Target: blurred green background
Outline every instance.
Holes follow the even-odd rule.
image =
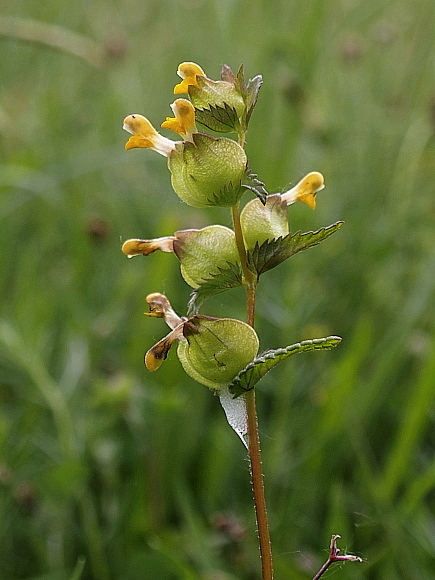
[[[218,400],[183,374],[174,352],[155,375],[143,369],[143,353],[167,332],[162,321],[143,317],[148,292],[166,292],[179,314],[184,314],[189,295],[175,258],[167,253],[129,261],[120,252],[121,241],[131,237],[159,237],[180,229],[230,221],[224,210],[196,210],[182,204],[172,191],[165,160],[151,151],[124,151],[123,117],[133,112],[145,114],[158,126],[170,112],[178,63],[196,60],[211,78],[217,78],[222,62],[236,70],[242,62],[248,77],[261,73],[265,80],[247,139],[250,164],[271,192],[282,191],[312,169],[323,172],[326,182],[315,212],[300,204],[290,207],[291,230],[311,230],[345,219],[345,227],[319,247],[299,254],[261,279],[258,303],[258,328],[262,348],[279,347],[308,338],[338,333],[344,341],[335,351],[295,356],[267,376],[257,388],[264,466],[277,580],[309,580],[325,559],[331,533],[341,534],[340,548],[363,557],[364,563],[333,567],[324,578],[429,580],[435,578],[434,411],[435,353],[433,337],[435,130],[435,5],[432,0],[177,0],[3,1],[0,20],[0,287],[0,578],[63,580],[81,578],[85,580],[257,580],[259,569],[248,467],[243,446],[227,424]],[[205,303],[202,313],[244,318],[243,293],[233,290]]]

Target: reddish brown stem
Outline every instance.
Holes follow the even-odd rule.
[[[323,565],[319,571],[312,580],[317,580],[324,574],[331,564],[335,562],[342,562],[347,561],[358,562],[362,562],[361,558],[350,554],[346,554],[341,556],[339,554],[340,551],[335,542],[341,537],[338,535],[333,535],[331,539],[329,551],[329,556],[327,561]]]
[[[248,434],[248,446],[253,494],[257,525],[262,571],[262,580],[273,580],[273,571],[272,554],[267,513],[262,469],[255,396],[255,392],[253,388],[245,396],[247,412]],[[240,221],[240,214],[238,205],[232,208],[233,224],[238,252],[242,270],[247,301],[247,323],[254,328],[257,278],[255,274],[248,269],[247,262],[247,254]]]
[[[246,399],[248,423],[249,452],[252,486],[257,524],[260,554],[262,566],[262,580],[273,580],[273,569],[272,554],[268,522],[267,510],[266,506],[259,440],[255,395],[255,391],[253,388],[245,395]]]

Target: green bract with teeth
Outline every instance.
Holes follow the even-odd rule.
[[[179,342],[177,354],[185,371],[198,382],[213,389],[218,389],[230,383],[241,370],[254,359],[258,351],[259,343],[255,330],[247,324],[238,320],[226,318],[218,319],[199,316],[193,316],[184,326],[183,334],[185,339]]]
[[[239,144],[232,140],[224,137],[218,138],[201,133],[195,133],[192,137],[192,141],[186,141],[178,144],[168,157],[168,166],[171,172],[171,180],[174,190],[181,199],[188,204],[195,207],[204,207],[213,206],[232,207],[238,202],[243,192],[242,181],[246,171],[247,159],[245,151]]]

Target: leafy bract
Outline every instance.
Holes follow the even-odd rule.
[[[246,110],[245,126],[247,127],[249,120],[257,101],[259,91],[263,83],[262,75],[257,75],[251,79],[249,79],[245,85],[244,81],[243,66],[241,66],[238,72],[237,77],[239,84],[240,90],[245,103],[245,112]]]
[[[195,108],[195,115],[196,121],[212,131],[226,133],[236,131],[236,133],[239,126],[239,121],[237,111],[226,102],[221,105],[210,105],[205,108]]]
[[[318,244],[338,230],[345,222],[338,222],[314,232],[299,232],[271,240],[267,240],[260,245],[256,244],[253,250],[247,252],[249,269],[258,276],[271,269],[298,252],[309,248]],[[212,296],[238,286],[242,285],[242,272],[240,264],[227,261],[227,267],[218,267],[213,272],[209,272],[198,284],[198,288],[193,291],[189,302],[189,314],[195,314],[203,301]]]
[[[263,273],[275,267],[288,258],[298,252],[314,246],[326,239],[338,230],[345,222],[340,221],[327,227],[322,228],[314,232],[311,231],[303,233],[299,231],[293,234],[266,241],[260,245],[256,244],[253,250],[248,252],[248,267],[259,276]]]
[[[188,312],[189,316],[197,313],[199,307],[204,300],[212,296],[233,288],[240,286],[242,283],[242,271],[239,263],[228,263],[228,268],[219,268],[214,272],[209,274],[203,281],[191,294],[188,306]]]
[[[257,174],[253,173],[248,167],[242,182],[242,187],[250,191],[256,195],[263,205],[265,205],[268,193],[264,186],[265,184],[260,180],[258,178]]]
[[[267,351],[258,356],[242,370],[241,370],[228,387],[229,391],[234,397],[238,397],[247,391],[251,390],[264,375],[274,367],[291,355],[314,350],[331,349],[338,345],[342,339],[337,336],[329,336],[324,338],[307,340],[282,348]]]

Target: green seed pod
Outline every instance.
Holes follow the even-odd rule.
[[[224,268],[228,267],[228,262],[233,263],[237,262],[238,258],[235,241],[235,236],[233,231],[226,227],[219,225],[214,225],[198,230],[182,230],[175,233],[175,239],[173,245],[174,251],[181,263],[181,272],[184,279],[191,287],[196,288],[206,279],[212,274],[218,272],[218,268]]]
[[[168,166],[171,172],[172,186],[179,197],[188,204],[195,207],[204,207],[213,206],[232,207],[238,202],[244,190],[241,185],[246,170],[247,160],[245,152],[239,144],[228,138],[217,138],[201,133],[194,133],[191,141],[186,141],[178,144],[168,157]]]
[[[268,239],[272,239],[285,236],[289,233],[287,203],[283,201],[280,194],[268,195],[264,205],[257,199],[252,200],[246,204],[241,213],[240,217],[242,229],[246,244],[248,249],[253,249],[256,242],[260,245]]]
[[[238,320],[225,318],[213,318],[197,315],[185,323],[183,331],[184,339],[179,342],[177,353],[184,369],[190,376],[200,383],[214,389],[218,389],[231,382],[234,378],[248,363],[252,361],[258,352],[259,342],[255,330],[247,324]]]

